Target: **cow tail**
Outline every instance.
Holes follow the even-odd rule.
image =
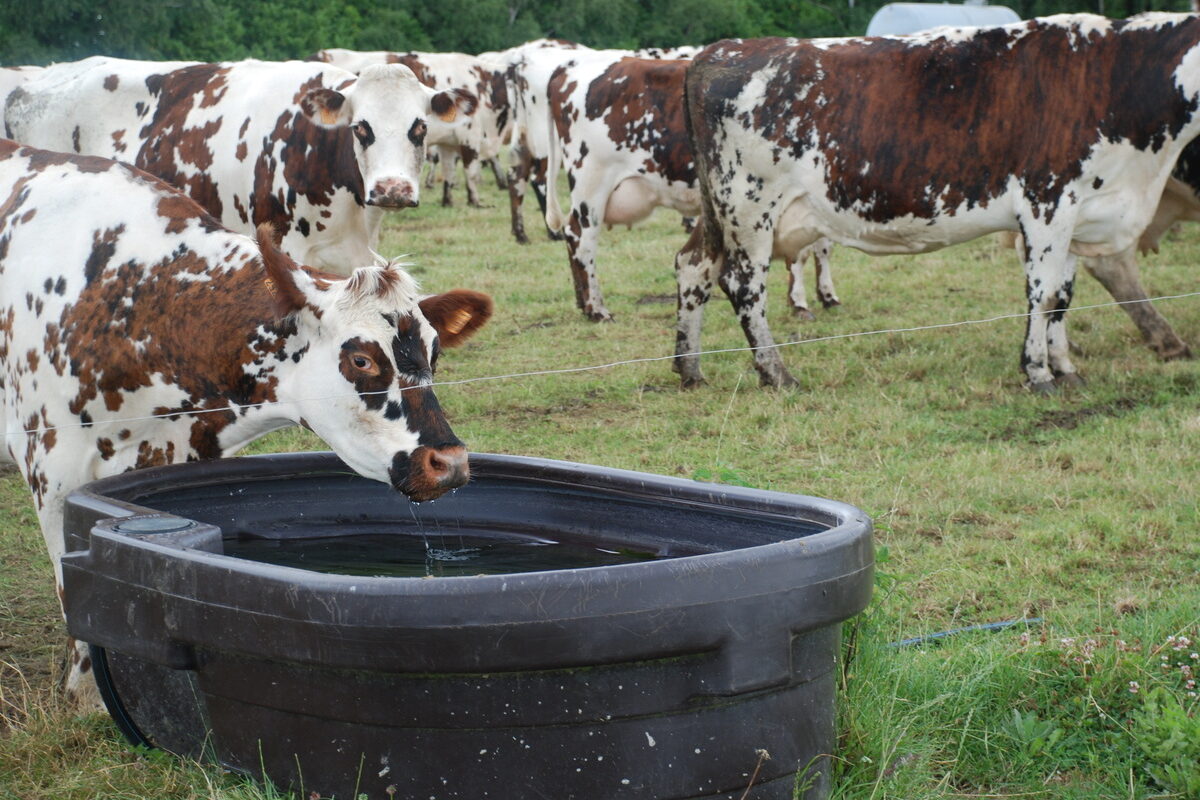
[[[553,107],[553,103],[547,102],[547,113],[549,117],[548,142],[549,140],[548,161],[546,172],[546,205],[545,216],[547,226],[552,233],[559,234],[563,229],[565,222],[557,197],[557,188],[561,151]]]
[[[694,59],[686,68],[683,97],[683,111],[687,138],[692,150],[697,182],[701,196],[701,214],[696,222],[703,251],[712,259],[724,254],[724,242],[722,231],[713,210],[712,194],[707,167],[709,160],[704,149],[705,142],[697,141],[696,122],[692,115],[703,113],[702,85],[704,64],[698,65]]]

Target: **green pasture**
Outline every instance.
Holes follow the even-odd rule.
[[[836,798],[1200,798],[1200,719],[1190,672],[1200,664],[1200,520],[1196,483],[1200,470],[1200,364],[1155,361],[1120,308],[1074,311],[1068,322],[1087,387],[1051,398],[1024,391],[1017,361],[1025,325],[1021,319],[834,339],[826,337],[984,319],[1024,311],[1023,278],[1015,256],[987,239],[924,256],[872,258],[842,248],[834,252],[835,280],[843,305],[800,323],[786,309],[783,275],[771,274],[770,322],[785,359],[802,389],[762,390],[745,352],[704,356],[707,386],[682,393],[667,360],[561,374],[502,377],[670,355],[674,346],[673,254],[684,238],[677,216],[663,211],[634,230],[603,234],[599,271],[615,324],[590,324],[575,310],[563,244],[545,239],[534,207],[526,207],[532,245],[517,246],[508,233],[507,198],[489,185],[488,208],[438,208],[432,191],[421,208],[392,217],[382,249],[389,255],[407,254],[427,292],[464,286],[492,293],[497,311],[490,325],[465,347],[442,356],[439,381],[497,378],[441,387],[438,395],[457,433],[475,450],[538,456],[831,497],[857,505],[874,517],[879,557],[877,591],[869,611],[847,626],[839,699]],[[27,493],[15,473],[0,477],[0,797],[39,800],[164,798],[258,800],[279,796],[233,775],[127,746],[104,715],[75,713],[57,691],[65,647],[50,574]],[[1197,291],[1200,227],[1168,236],[1161,253],[1143,260],[1143,278],[1153,296]],[[704,345],[712,350],[745,346],[723,295],[708,308]],[[888,643],[933,632],[1025,617],[1044,620],[1031,626],[956,635],[934,644],[896,648]],[[1200,346],[1200,297],[1159,303],[1184,340]],[[260,452],[322,447],[310,434],[288,430],[253,445]],[[1081,273],[1074,305],[1087,306],[1109,300],[1097,283]]]

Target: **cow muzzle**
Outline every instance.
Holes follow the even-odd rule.
[[[404,180],[391,179],[377,181],[368,194],[367,204],[384,208],[390,208],[394,209],[416,207],[419,203],[419,196],[415,187],[411,182]]]
[[[422,445],[418,447],[409,455],[398,454],[394,459],[390,474],[393,487],[417,503],[435,499],[446,492],[463,486],[468,482],[470,475],[467,451],[463,445],[450,445],[431,447]]]

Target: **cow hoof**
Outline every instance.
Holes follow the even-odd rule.
[[[680,389],[684,391],[690,391],[701,387],[707,385],[706,380],[701,376],[697,376],[693,377],[685,377],[681,379]]]
[[[813,321],[816,319],[814,314],[807,308],[794,307],[792,310],[792,316],[797,319],[804,321]]]
[[[1173,346],[1160,348],[1156,348],[1155,351],[1159,358],[1164,361],[1183,360],[1190,360],[1194,357],[1190,349],[1186,344],[1181,343],[1177,346]]]
[[[547,234],[549,239],[553,241],[563,241],[565,237],[564,233],[547,230]]]
[[[835,297],[831,298],[821,298],[822,304],[825,309],[829,309],[841,305],[840,300]]]
[[[589,321],[593,322],[610,323],[615,321],[613,316],[606,310],[602,312],[584,312]]]
[[[1059,388],[1053,380],[1052,381],[1036,382],[1031,382],[1027,384],[1028,389],[1035,394],[1045,396],[1056,394]]]
[[[790,373],[785,370],[778,376],[770,376],[764,373],[760,373],[760,386],[767,388],[785,389],[800,388],[800,383]]]
[[[1082,376],[1077,373],[1073,372],[1071,373],[1066,373],[1056,376],[1054,383],[1057,387],[1072,388],[1079,388],[1085,386],[1086,382]]]

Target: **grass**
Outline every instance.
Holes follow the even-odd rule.
[[[1072,312],[1068,323],[1087,388],[1047,399],[1026,392],[1017,366],[1024,325],[1019,320],[794,344],[782,351],[802,390],[761,390],[746,352],[704,356],[708,386],[682,393],[666,360],[558,375],[507,378],[444,386],[438,393],[456,431],[473,450],[542,456],[831,497],[856,504],[875,518],[885,577],[868,613],[853,623],[843,676],[836,797],[844,799],[1005,797],[1104,798],[1195,797],[1196,709],[1177,665],[1160,667],[1168,636],[1195,633],[1200,620],[1200,516],[1195,499],[1200,453],[1197,365],[1156,362],[1119,308]],[[670,355],[674,342],[673,254],[684,239],[676,216],[662,211],[638,229],[602,234],[599,271],[615,324],[593,325],[574,309],[563,245],[545,240],[534,212],[526,216],[533,244],[519,248],[508,234],[506,198],[489,186],[487,209],[424,207],[392,218],[382,250],[410,254],[426,291],[466,286],[493,294],[498,313],[471,343],[442,357],[439,380],[451,381]],[[76,716],[56,692],[61,627],[30,503],[18,478],[9,475],[0,485],[0,784],[20,800],[163,797],[263,800],[270,793],[217,770],[128,749],[102,715]],[[987,239],[926,255],[875,259],[841,248],[834,255],[835,280],[844,305],[803,324],[788,315],[780,270],[772,273],[770,320],[777,340],[799,340],[985,318],[1024,311],[1023,280],[1014,256]],[[1195,291],[1200,227],[1170,236],[1161,253],[1143,261],[1143,278],[1154,296]],[[894,648],[892,640],[963,626],[1034,615],[1045,621],[1033,629],[958,635],[935,645]],[[712,350],[745,343],[723,297],[709,306],[704,345]],[[1200,345],[1200,299],[1187,298],[1158,305],[1186,341]],[[310,434],[287,430],[254,444],[257,452],[320,447]],[[1095,281],[1079,277],[1075,306],[1109,300]]]

